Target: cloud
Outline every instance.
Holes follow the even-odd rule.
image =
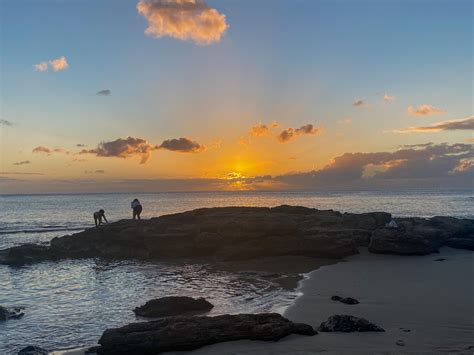
[[[63,56],[59,57],[59,58],[47,61],[44,61],[33,65],[35,71],[42,72],[48,71],[48,67],[51,67],[52,70],[56,72],[65,70],[69,68],[69,65],[66,58]]]
[[[362,99],[358,99],[353,102],[353,106],[363,108],[363,107],[367,107],[368,106],[368,102]]]
[[[31,151],[34,153],[48,154],[49,155],[52,151],[49,147],[43,146],[37,146]]]
[[[249,134],[253,136],[265,136],[271,133],[271,129],[279,127],[278,123],[274,122],[270,124],[269,125],[260,123],[254,126],[250,129]]]
[[[10,121],[4,119],[0,119],[0,126],[5,126],[10,127],[14,125],[14,123]]]
[[[308,124],[296,129],[291,128],[291,127],[284,130],[278,135],[278,141],[282,143],[285,143],[294,139],[299,136],[304,135],[315,135],[321,132],[323,128],[315,127],[311,124]]]
[[[18,166],[24,165],[31,164],[31,161],[27,160],[23,160],[25,161],[19,161],[12,164]]]
[[[474,143],[474,138],[466,138],[465,141],[469,143]]]
[[[349,118],[342,119],[338,121],[336,122],[341,125],[350,124],[352,123],[352,118],[348,117]]]
[[[414,106],[408,106],[407,111],[408,115],[417,117],[426,116],[437,115],[445,113],[446,111],[442,109],[434,107],[434,106],[427,104],[421,104],[423,105],[419,105],[416,109]]]
[[[177,139],[172,139],[163,141],[161,145],[157,148],[178,152],[189,153],[196,153],[205,150],[205,146],[202,145],[197,142],[192,140],[188,138],[181,138]]]
[[[126,138],[119,138],[113,141],[107,142],[102,142],[94,149],[84,149],[78,153],[81,154],[94,154],[99,157],[112,157],[127,158],[135,156],[139,156],[141,159],[140,164],[146,163],[150,156],[152,151],[158,148],[147,141],[147,140],[130,136]]]
[[[42,63],[34,64],[34,66],[33,66],[35,71],[37,71],[42,72],[47,71],[48,67],[48,63],[46,62],[40,62]]]
[[[287,184],[288,188],[303,189],[344,188],[405,187],[411,188],[418,187],[436,187],[443,186],[447,187],[472,186],[472,174],[474,170],[472,164],[468,162],[474,159],[474,145],[458,143],[449,145],[445,143],[436,145],[432,144],[426,146],[418,145],[418,148],[406,148],[391,152],[355,153],[345,153],[335,158],[323,168],[315,171],[283,175],[275,177],[276,180]]]
[[[50,60],[49,63],[53,70],[54,71],[56,72],[65,70],[69,68],[69,65],[65,57],[64,56],[60,56],[62,57],[52,60]]]
[[[384,93],[383,98],[384,101],[388,103],[391,102],[395,101],[396,97],[387,93]]]
[[[43,173],[31,172],[2,172],[4,171],[0,172],[1,175],[31,175],[40,176],[44,175]]]
[[[228,27],[225,16],[207,5],[204,0],[140,0],[136,6],[139,13],[145,17],[148,22],[148,26],[145,32],[147,35],[159,38],[166,36],[182,40],[189,40],[201,45],[207,45],[219,41]]]
[[[85,170],[84,173],[87,174],[104,174],[105,172],[105,170],[99,169],[97,170]]]
[[[414,127],[410,127],[396,130],[393,131],[396,133],[411,133],[434,132],[446,131],[461,130],[474,130],[474,115],[466,118],[457,120],[451,120],[439,122],[429,126]]]
[[[87,145],[79,143],[75,145],[77,146],[75,147],[84,147]]]
[[[96,95],[101,96],[109,96],[111,94],[111,90],[107,89],[103,89],[105,90],[101,90],[96,93]]]

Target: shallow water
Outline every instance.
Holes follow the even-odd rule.
[[[212,314],[273,311],[281,311],[296,298],[296,294],[280,287],[270,279],[251,273],[235,273],[212,270],[205,265],[179,263],[109,262],[91,259],[62,261],[57,263],[47,262],[19,268],[0,266],[0,305],[25,306],[25,316],[21,319],[0,323],[0,354],[10,354],[31,343],[51,349],[94,344],[106,328],[122,325],[136,320],[132,309],[152,298],[173,295],[205,297],[215,304]],[[263,193],[250,192],[130,194],[0,196],[0,249],[27,242],[48,243],[51,238],[92,226],[92,212],[104,207],[109,221],[130,217],[130,201],[136,196],[144,206],[143,218],[203,207],[240,205],[251,206],[272,206],[287,204],[352,212],[387,211],[397,216],[422,216],[447,215],[474,218],[474,191],[417,191],[402,192]]]

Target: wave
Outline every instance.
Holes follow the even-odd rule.
[[[4,229],[0,230],[0,235],[10,234],[31,233],[42,233],[49,232],[72,231],[77,231],[84,230],[91,227],[92,226],[88,225],[86,226],[76,226],[72,227],[62,226],[42,226],[33,228],[11,229]]]

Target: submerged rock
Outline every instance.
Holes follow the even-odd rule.
[[[330,317],[318,327],[318,331],[325,332],[384,332],[384,329],[374,324],[363,318],[360,318],[348,315],[334,315]]]
[[[349,297],[343,298],[339,296],[336,295],[331,297],[331,300],[338,301],[342,303],[348,304],[351,305],[358,304],[361,303],[357,300],[353,298]]]
[[[171,317],[149,322],[133,323],[120,328],[106,330],[98,342],[101,346],[96,351],[100,354],[125,354],[129,355],[154,354],[169,351],[176,351],[191,350],[215,343],[245,339],[269,341],[276,341],[291,334],[296,334],[312,336],[318,333],[311,326],[292,322],[278,314],[273,313],[269,314],[249,314],[227,315],[212,317]]]
[[[214,306],[209,302],[203,298],[193,299],[195,298],[187,297],[172,296],[170,297],[165,297],[148,301],[145,305],[135,308],[134,312],[137,316],[148,317],[163,317],[179,315],[190,313],[201,313],[210,311]]]
[[[22,312],[23,308],[21,307],[16,307],[6,308],[2,306],[0,306],[0,321],[5,321],[9,319],[19,319],[23,317],[24,313]]]
[[[47,355],[48,353],[48,351],[44,349],[37,346],[27,346],[18,352],[18,355]]]

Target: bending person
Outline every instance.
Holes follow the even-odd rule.
[[[105,211],[102,209],[98,210],[100,211],[94,212],[93,216],[96,227],[97,227],[102,224],[103,224],[102,219],[103,218],[106,224],[107,223],[108,225],[108,222],[105,216]]]
[[[133,211],[133,220],[138,219],[138,220],[142,219],[140,217],[142,211],[142,207],[138,199],[134,199],[131,203],[131,207]]]

